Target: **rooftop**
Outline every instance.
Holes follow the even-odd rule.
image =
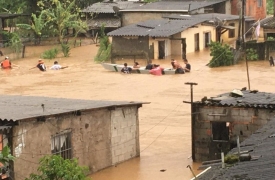
[[[197,179],[202,180],[208,180],[231,179],[239,180],[260,179],[274,179],[275,175],[274,167],[275,165],[275,145],[274,147],[275,141],[275,119],[273,118],[262,128],[258,130],[248,138],[241,143],[241,151],[249,151],[251,156],[253,160],[249,161],[239,162],[235,164],[231,167],[226,167],[225,169],[221,169],[220,166],[212,166],[212,168],[205,173],[198,177]],[[237,149],[233,149],[230,153],[237,152]]]
[[[113,31],[107,34],[110,36],[141,36],[160,37],[168,37],[177,33],[181,32],[186,29],[196,25],[202,22],[203,21],[199,19],[181,20],[176,20],[161,19],[157,20],[149,20],[135,24],[126,26]]]
[[[145,5],[129,8],[129,7],[122,10],[120,11],[127,12],[143,12],[147,11],[154,12],[188,12],[189,10],[189,4],[190,6],[190,11],[198,9],[209,6],[227,1],[228,0],[218,0],[198,1],[192,1],[188,0],[190,1],[160,1],[144,4]]]
[[[261,20],[260,23],[261,27],[269,29],[274,29],[275,27],[275,17],[268,17],[266,18]],[[258,23],[254,24],[257,25],[257,24]]]
[[[47,116],[65,113],[74,112],[80,110],[86,110],[102,108],[116,107],[136,105],[146,104],[142,102],[116,101],[99,101],[89,100],[71,99],[57,98],[43,97],[27,96],[5,95],[0,95],[0,121],[14,121],[21,120],[38,117],[43,116]]]
[[[119,1],[117,2],[101,2],[95,3],[82,10],[82,12],[87,13],[112,13],[114,14],[115,12],[113,8],[115,6],[119,8],[120,9],[132,8],[140,6],[144,4],[143,2],[139,2],[123,1]]]
[[[179,19],[177,20],[182,19],[184,20],[189,19],[199,19],[210,20],[214,20],[215,18],[219,18],[221,20],[238,20],[239,18],[239,16],[237,15],[226,14],[214,13],[206,13],[208,14],[203,14],[187,15],[182,15],[176,14],[164,16],[165,18],[174,19]],[[248,20],[254,20],[250,17],[248,16],[245,16],[245,19]]]
[[[226,93],[219,95],[216,97],[211,97],[211,98],[204,101],[200,101],[194,103],[208,106],[226,106],[245,107],[252,107],[259,108],[274,109],[275,107],[275,94],[273,93],[260,92],[256,91],[255,91],[244,90],[240,92],[244,95],[240,96],[236,96],[232,95],[232,92]]]

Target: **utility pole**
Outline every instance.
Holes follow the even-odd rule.
[[[245,0],[242,0],[242,49],[245,50],[245,39],[244,35],[245,33],[245,17],[244,19],[245,11]]]
[[[194,136],[195,138],[194,129],[193,131],[195,124],[194,108],[193,105],[193,87],[194,85],[198,85],[198,83],[190,82],[186,82],[185,85],[190,85],[191,95],[191,102],[185,101],[182,102],[186,103],[190,103],[191,105],[191,133],[192,149],[192,159],[194,162],[195,158],[195,142],[194,144],[195,139]]]

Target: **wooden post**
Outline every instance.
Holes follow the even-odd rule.
[[[26,57],[25,56],[25,45],[23,45],[22,50],[22,58]]]

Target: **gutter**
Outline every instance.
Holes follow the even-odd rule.
[[[198,177],[202,175],[206,172],[211,169],[211,166],[209,167],[200,173],[195,177],[189,180],[197,180]]]

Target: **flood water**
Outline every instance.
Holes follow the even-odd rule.
[[[21,67],[8,71],[1,71],[0,79],[1,83],[0,94],[9,94],[58,97],[69,98],[100,100],[108,100],[139,101],[150,102],[150,104],[143,105],[139,112],[140,128],[140,147],[141,153],[139,157],[106,169],[91,175],[92,180],[187,180],[193,177],[192,173],[187,167],[189,164],[194,170],[196,174],[200,172],[196,170],[200,164],[193,163],[191,156],[191,148],[190,105],[185,104],[181,101],[190,101],[190,87],[184,84],[186,82],[195,82],[199,84],[194,87],[194,100],[199,100],[205,96],[210,97],[223,93],[231,91],[236,88],[247,87],[247,80],[246,67],[244,62],[234,66],[224,67],[211,69],[206,66],[210,59],[209,52],[205,51],[186,55],[192,67],[191,73],[180,75],[172,75],[156,76],[141,74],[123,74],[105,71],[100,65],[92,62],[98,48],[94,45],[89,45],[72,49],[70,58],[65,58],[59,57],[55,59],[62,65],[69,65],[68,69],[57,71],[53,71],[41,72],[36,69],[30,70],[28,69],[35,66],[39,57],[40,53],[49,47],[43,46],[26,48],[27,55],[26,59],[13,61],[13,62]],[[249,62],[251,89],[256,89],[260,91],[274,92],[275,82],[273,78],[275,71],[275,67],[269,67],[268,61],[261,61],[257,62]],[[160,64],[164,67],[170,67],[170,60],[159,60],[152,62]],[[51,66],[54,60],[45,60],[46,65]],[[122,63],[125,61],[129,64],[133,63],[133,60],[124,60],[118,62]],[[141,65],[146,62],[140,61]]]

